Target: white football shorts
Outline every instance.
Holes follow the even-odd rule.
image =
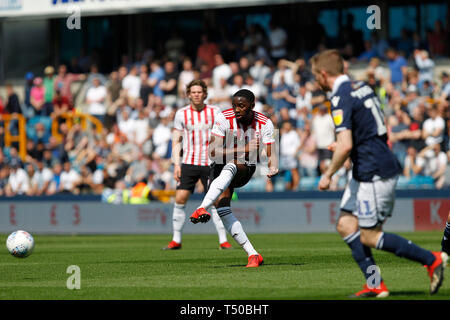
[[[398,176],[386,179],[384,179],[375,175],[372,182],[359,182],[353,179],[353,176],[347,185],[342,198],[340,208],[344,211],[350,212],[358,218],[359,227],[364,228],[371,228],[384,223],[386,219],[392,215],[395,201],[395,190],[398,179]]]

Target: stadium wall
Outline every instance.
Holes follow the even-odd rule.
[[[115,205],[102,203],[99,197],[82,197],[62,196],[64,197],[32,198],[0,198],[0,233],[8,233],[20,228],[36,234],[163,234],[172,233],[172,204],[154,202],[149,205]],[[319,232],[335,232],[335,225],[339,212],[340,192],[302,192],[298,193],[255,193],[241,194],[239,200],[232,203],[234,215],[242,222],[247,233],[296,233]],[[386,231],[417,231],[442,230],[445,225],[446,217],[450,210],[450,191],[423,190],[409,191],[398,191],[395,208],[392,216],[385,225]],[[216,232],[213,223],[194,225],[186,222],[184,233],[208,234]],[[186,210],[188,216],[200,202],[200,197],[194,196],[188,203]]]

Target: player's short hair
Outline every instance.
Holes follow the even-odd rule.
[[[207,95],[207,87],[206,83],[202,80],[198,79],[194,79],[196,80],[192,80],[186,87],[186,94],[189,95],[191,87],[195,86],[199,86],[202,87],[203,91],[204,94]]]
[[[310,59],[310,63],[312,68],[313,73],[318,73],[322,70],[327,72],[330,76],[336,76],[344,73],[344,60],[337,49],[330,49],[316,54]]]
[[[250,103],[254,103],[255,101],[255,95],[250,90],[246,89],[242,89],[238,91],[233,95],[233,98],[238,97],[243,97],[247,99]]]

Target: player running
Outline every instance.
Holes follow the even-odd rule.
[[[371,248],[379,249],[420,263],[426,267],[431,280],[430,293],[436,294],[444,278],[444,270],[448,256],[443,252],[433,252],[426,250],[395,234],[383,232],[382,225],[392,213],[395,197],[395,188],[400,170],[400,166],[387,144],[387,132],[379,100],[369,86],[362,82],[353,83],[344,73],[343,60],[337,50],[327,50],[314,56],[311,60],[312,70],[318,82],[323,89],[331,92],[332,113],[337,139],[331,164],[321,178],[319,184],[320,191],[329,189],[332,176],[341,167],[349,156],[353,163],[352,177],[345,190],[340,204],[341,212],[336,227],[338,232],[350,248],[353,256],[366,278],[366,283],[363,290],[352,296],[357,297],[387,297],[389,292],[379,273],[371,252]]]
[[[235,188],[242,187],[248,183],[255,171],[259,156],[267,156],[268,172],[267,177],[271,178],[278,173],[276,155],[273,149],[274,137],[273,139],[274,130],[272,122],[266,116],[253,110],[255,103],[255,96],[250,90],[242,89],[234,94],[232,100],[232,108],[226,110],[219,114],[213,128],[210,143],[210,155],[213,161],[211,167],[212,181],[206,194],[201,204],[189,218],[194,223],[209,221],[211,214],[207,211],[215,205],[226,229],[240,246],[244,249],[248,256],[248,263],[246,267],[257,267],[263,263],[263,258],[254,248],[243,229],[241,224],[233,214],[230,205],[231,198]]]
[[[196,183],[200,180],[206,192],[207,188],[207,183],[210,173],[210,160],[208,154],[208,143],[210,136],[210,132],[219,111],[216,107],[205,105],[204,102],[207,96],[207,85],[201,80],[193,80],[187,86],[186,91],[187,95],[190,100],[190,105],[180,109],[175,113],[172,152],[172,158],[174,166],[174,177],[177,183],[173,213],[173,236],[172,241],[163,250],[170,250],[181,249],[182,237],[182,230],[186,221],[185,205],[190,196],[194,191]],[[215,207],[212,207],[213,220],[219,236],[219,249],[228,249],[232,247],[227,240],[226,232],[222,222],[217,213]]]

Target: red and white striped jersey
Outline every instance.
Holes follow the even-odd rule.
[[[214,124],[217,114],[221,111],[218,107],[206,105],[201,111],[198,111],[189,105],[178,110],[175,115],[174,124],[174,128],[183,132],[183,148],[182,163],[186,164],[203,166],[207,166],[211,163],[208,152],[208,148],[210,137],[210,132]]]
[[[235,141],[224,141],[224,146],[230,146],[231,144],[238,145],[238,144],[243,145],[247,144],[247,142],[258,137],[263,144],[271,144],[275,142],[274,135],[274,127],[272,121],[267,117],[261,113],[254,111],[254,117],[252,122],[249,126],[245,126],[237,121],[234,111],[231,107],[230,109],[225,110],[218,114],[211,133],[214,135],[227,139],[231,138]],[[248,159],[247,163],[256,164],[256,158],[253,158],[253,160]],[[248,158],[248,155],[244,156]]]

